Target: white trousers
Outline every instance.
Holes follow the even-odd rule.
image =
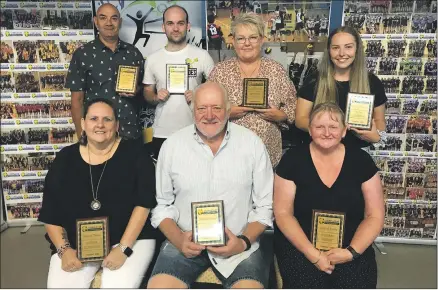
[[[133,247],[133,253],[119,269],[111,271],[107,268],[103,268],[101,283],[101,288],[139,288],[153,256],[156,244],[156,240],[137,240]],[[47,288],[90,288],[91,283],[101,266],[102,262],[90,262],[82,263],[83,267],[79,270],[72,272],[66,272],[61,268],[62,260],[55,254],[51,256],[47,284]]]

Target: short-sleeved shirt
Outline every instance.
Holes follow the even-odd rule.
[[[188,90],[193,90],[202,83],[203,78],[207,78],[214,66],[214,62],[209,53],[205,50],[193,45],[187,44],[184,48],[178,51],[168,51],[165,47],[148,56],[145,66],[145,71],[143,80],[143,84],[148,85],[154,85],[157,91],[167,88],[167,81],[166,64],[185,64],[189,65],[189,71]],[[186,100],[184,94],[174,94],[172,93],[166,102],[160,102],[156,107],[153,127],[154,131],[153,136],[156,138],[167,138],[177,131],[193,123],[193,115],[189,105]]]
[[[317,86],[318,74],[316,73],[306,78],[303,85],[299,90],[297,94],[299,98],[302,98],[315,103]],[[384,87],[382,83],[375,75],[370,73],[369,76],[370,89],[370,93],[375,95],[374,107],[377,107],[387,102],[387,98],[385,92]],[[345,114],[347,100],[347,96],[350,91],[350,86],[349,81],[336,81],[337,89],[337,102],[339,106]],[[362,148],[370,145],[370,143],[360,139],[355,135],[352,131],[348,130],[343,142],[347,146],[353,146]]]
[[[283,66],[274,60],[263,56],[260,61],[260,66],[258,78],[266,78],[269,80],[268,91],[268,105],[281,109],[286,115],[288,119],[284,122],[272,122],[264,120],[257,112],[250,112],[243,117],[238,119],[233,119],[232,122],[245,127],[256,133],[262,140],[267,148],[273,167],[277,166],[282,154],[282,141],[280,127],[288,127],[295,119],[296,97],[296,91],[294,86]],[[239,106],[243,103],[243,82],[240,71],[238,59],[234,57],[216,64],[208,79],[210,81],[222,84],[226,88],[231,104]]]
[[[361,186],[379,171],[369,154],[359,148],[349,147],[345,146],[345,156],[341,170],[337,179],[330,189],[321,181],[311,156],[309,143],[301,146],[290,148],[282,158],[277,168],[276,174],[285,179],[293,181],[296,186],[296,190],[294,204],[294,215],[309,240],[311,239],[312,219],[312,212],[314,209],[341,212],[346,213],[343,248],[349,245],[359,225],[364,218],[365,203]]]
[[[142,132],[139,117],[139,111],[143,102],[142,91],[136,97],[122,97],[115,91],[119,65],[136,66],[139,70],[139,74],[137,80],[140,86],[144,68],[144,58],[138,49],[134,46],[121,40],[120,39],[114,52],[103,44],[98,37],[96,39],[85,44],[74,52],[70,64],[66,81],[66,87],[73,91],[84,91],[85,95],[85,101],[95,98],[105,98],[111,100],[116,108],[118,115],[120,124],[120,128],[119,132],[121,137],[132,138],[139,138]]]
[[[72,248],[76,248],[76,219],[99,217],[105,216],[109,217],[109,225],[110,245],[118,244],[127,226],[134,207],[139,206],[150,209],[156,207],[155,168],[147,151],[143,146],[134,140],[122,140],[112,157],[108,160],[105,170],[102,175],[104,163],[97,165],[91,165],[93,184],[95,192],[101,173],[102,176],[96,198],[101,202],[101,209],[96,211],[89,206],[93,200],[93,195],[91,187],[90,168],[89,164],[84,161],[80,153],[78,143],[64,148],[58,153],[45,179],[42,208],[38,220],[44,223],[63,227],[66,231]],[[147,239],[156,237],[156,230],[152,228],[149,218],[137,239]]]

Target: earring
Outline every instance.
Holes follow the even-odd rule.
[[[87,141],[87,137],[85,131],[82,131],[81,136],[79,141],[81,143],[79,144],[86,145]]]

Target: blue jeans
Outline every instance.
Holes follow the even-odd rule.
[[[187,258],[172,244],[166,240],[163,244],[155,266],[152,272],[151,277],[155,275],[162,274],[170,275],[182,281],[189,287],[206,270],[211,267],[219,280],[222,282],[224,288],[230,288],[237,282],[241,280],[254,280],[262,284],[265,288],[268,286],[269,272],[270,265],[266,263],[261,251],[260,248],[239,264],[231,275],[227,278],[223,277],[214,267],[210,261],[207,252],[204,250],[199,256],[192,258]]]

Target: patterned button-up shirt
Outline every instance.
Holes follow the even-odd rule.
[[[137,66],[139,69],[138,84],[141,85],[144,69],[144,59],[140,51],[134,46],[121,40],[120,39],[114,52],[103,44],[98,37],[96,39],[79,48],[74,52],[69,68],[66,83],[66,87],[73,91],[85,91],[85,101],[99,97],[111,100],[116,108],[120,124],[119,132],[121,137],[130,138],[137,138],[141,136],[142,130],[140,125],[139,114],[140,108],[143,102],[142,90],[134,97],[121,97],[115,90],[119,65]]]

